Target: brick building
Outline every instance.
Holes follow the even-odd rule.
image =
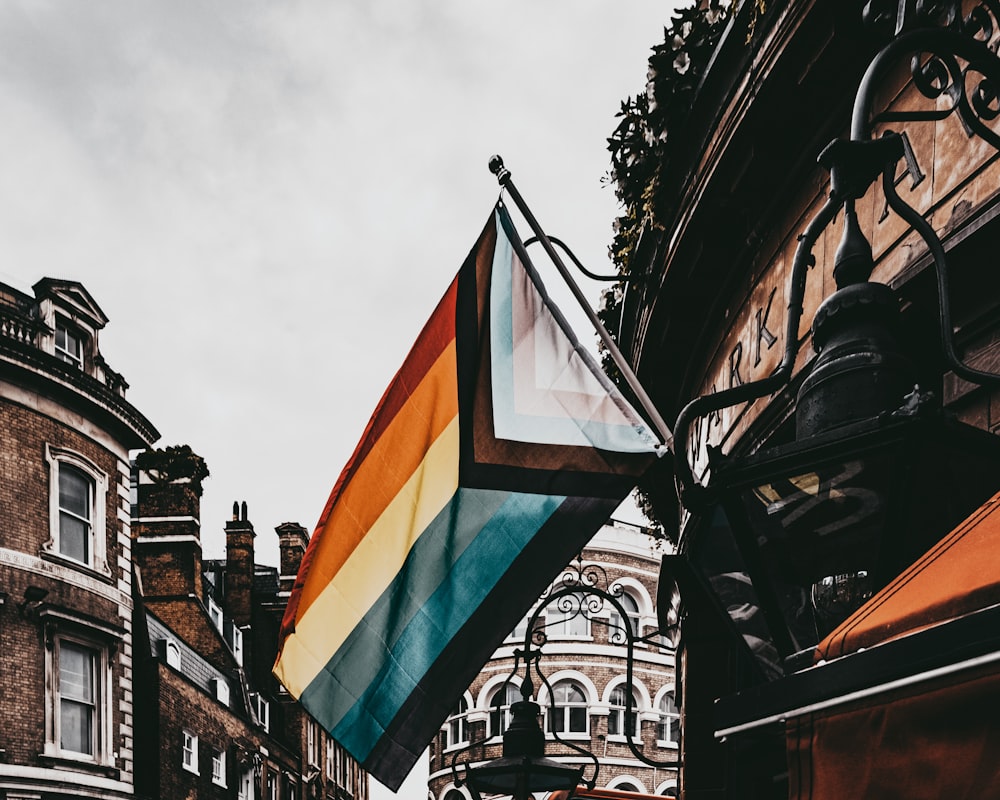
[[[125,399],[126,381],[105,362],[97,338],[109,320],[81,283],[45,278],[29,294],[0,283],[0,714],[0,796],[1,800],[227,798],[270,800],[367,798],[367,775],[281,691],[269,674],[276,652],[277,627],[307,541],[306,531],[294,523],[280,526],[281,568],[254,564],[254,531],[243,505],[226,524],[227,558],[203,562],[200,535],[201,480],[207,473],[203,461],[186,447],[148,450],[159,435],[148,420]]]
[[[237,798],[241,800],[297,800],[303,798],[367,799],[367,777],[352,759],[309,718],[271,677],[281,616],[307,542],[307,532],[294,522],[278,526],[281,560],[280,568],[254,564],[255,531],[244,503],[234,504],[232,519],[226,522],[226,559],[203,560],[200,536],[200,480],[207,472],[203,461],[186,447],[140,453],[135,462],[136,501],[133,522],[136,592],[135,617],[136,643],[137,796],[153,798]]]
[[[540,665],[555,695],[555,713],[549,707],[549,687],[535,686],[537,701],[542,708],[547,757],[575,766],[587,766],[590,761],[556,742],[551,731],[554,724],[562,738],[586,749],[600,759],[597,787],[675,797],[677,770],[644,764],[633,755],[626,742],[626,678],[624,625],[628,624],[638,637],[649,637],[657,631],[656,593],[660,557],[650,536],[640,528],[617,523],[603,527],[553,586],[555,590],[570,581],[583,579],[604,590],[619,586],[624,590],[620,601],[628,615],[627,624],[606,601],[600,609],[588,602],[562,605],[556,599],[547,604],[548,591],[483,668],[431,745],[428,800],[466,800],[472,796],[466,787],[457,785],[451,768],[453,757],[475,765],[501,756],[503,730],[509,721],[510,703],[520,699],[520,672],[508,683],[514,667],[515,648],[522,647],[528,619],[540,606],[544,607],[534,628],[546,634]],[[674,761],[679,747],[679,720],[674,691],[674,653],[665,638],[636,645],[633,700],[636,713],[633,741],[645,756],[662,763]],[[588,765],[585,777],[593,774]]]
[[[150,422],[125,400],[126,382],[104,361],[97,340],[108,319],[84,287],[75,282],[47,278],[35,283],[33,296],[0,284],[0,643],[0,797],[10,800],[69,798],[124,798],[133,796],[134,764],[131,539],[128,509],[129,450],[146,447],[159,437]]]

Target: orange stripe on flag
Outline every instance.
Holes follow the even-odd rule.
[[[453,341],[442,353],[420,382],[411,392],[381,436],[371,445],[363,462],[357,466],[353,476],[329,511],[314,537],[319,536],[308,582],[302,587],[296,619],[300,618],[348,559],[359,543],[420,465],[429,448],[458,413],[455,345]],[[324,536],[327,530],[336,531],[336,535]]]

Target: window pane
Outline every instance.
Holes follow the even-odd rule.
[[[93,755],[93,708],[73,701],[63,699],[60,704],[60,746],[63,750],[86,754]]]
[[[62,463],[59,468],[59,505],[60,511],[59,552],[65,556],[84,563],[89,563],[90,551],[90,538],[92,527],[92,505],[93,483],[82,471]]]
[[[65,750],[90,755],[94,755],[95,706],[95,674],[96,652],[71,642],[60,642],[59,650],[60,738],[60,747]]]
[[[585,732],[587,727],[587,712],[586,708],[576,707],[570,708],[570,730],[574,732]]]
[[[89,562],[89,526],[84,522],[65,513],[60,513],[60,522],[59,549],[62,555],[85,564]]]
[[[60,646],[59,674],[60,692],[61,697],[93,703],[94,652],[71,642],[62,642]]]
[[[90,482],[82,472],[69,465],[61,464],[59,470],[59,504],[61,509],[72,513],[85,519],[89,519],[90,511]]]

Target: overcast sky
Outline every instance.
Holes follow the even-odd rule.
[[[43,276],[80,280],[112,321],[101,335],[102,354],[131,383],[127,397],[161,432],[160,446],[189,443],[211,469],[202,504],[202,538],[208,556],[223,555],[223,526],[234,500],[246,501],[258,535],[258,561],[277,564],[276,524],[292,520],[311,528],[379,397],[488,218],[499,188],[486,166],[491,153],[500,153],[541,223],[595,270],[605,271],[617,206],[612,190],[600,184],[610,162],[606,147],[621,100],[644,90],[648,49],[661,42],[673,3],[662,0],[289,0],[273,1],[9,0],[0,6],[0,153],[0,280],[26,291]],[[553,290],[541,250],[535,259]],[[402,796],[424,798],[412,785]],[[597,301],[598,285],[584,288]]]

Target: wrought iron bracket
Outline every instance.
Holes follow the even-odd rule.
[[[958,0],[871,0],[864,9],[866,22],[875,25],[892,23],[896,36],[875,55],[861,80],[854,102],[850,140],[830,144],[818,159],[831,173],[831,194],[799,237],[789,280],[785,349],[779,366],[768,377],[692,399],[681,411],[674,426],[676,487],[683,507],[697,509],[706,503],[706,489],[695,477],[687,455],[690,429],[694,419],[777,392],[790,383],[800,346],[799,333],[808,269],[816,263],[812,249],[825,228],[832,223],[842,208],[851,215],[855,200],[863,196],[880,174],[888,206],[918,233],[931,255],[937,281],[940,339],[946,363],[961,378],[980,385],[1000,385],[1000,374],[978,370],[964,363],[956,353],[950,309],[947,264],[943,243],[925,218],[899,196],[894,183],[896,164],[904,155],[899,135],[891,132],[879,139],[870,138],[875,125],[890,122],[935,122],[956,113],[969,136],[977,136],[1000,151],[1000,137],[985,124],[1000,116],[1000,59],[990,43],[1000,29],[1000,1],[982,0],[965,16]],[[913,84],[924,97],[935,102],[933,108],[871,115],[875,94],[883,77],[905,57],[909,57]],[[944,108],[938,107],[942,98],[950,100]]]

